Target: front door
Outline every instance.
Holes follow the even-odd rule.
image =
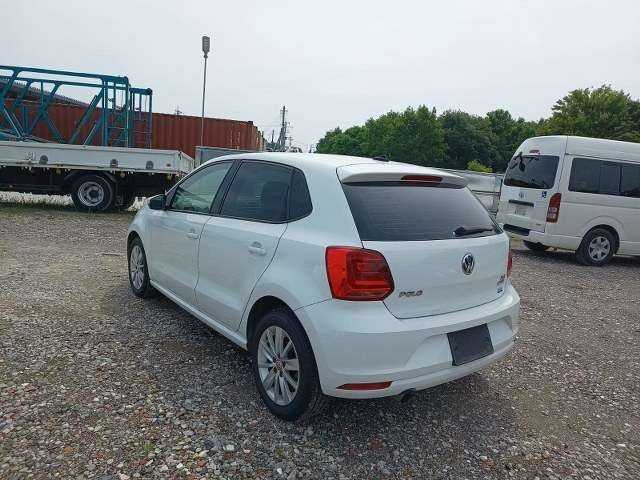
[[[217,192],[232,164],[231,161],[209,165],[195,172],[184,180],[176,187],[175,192],[168,200],[169,204],[166,210],[154,211],[151,223],[150,276],[155,283],[165,288],[190,305],[195,305],[194,291],[198,276],[197,260],[200,238],[204,226],[210,217],[210,210]]]

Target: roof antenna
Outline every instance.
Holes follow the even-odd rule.
[[[388,157],[385,155],[377,155],[379,156],[374,156],[373,159],[374,160],[386,162],[388,162],[390,161]]]

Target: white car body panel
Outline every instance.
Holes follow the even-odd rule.
[[[507,263],[509,240],[506,234],[483,237],[414,242],[363,242],[364,247],[381,252],[387,260],[394,280],[395,291],[383,301],[391,313],[398,318],[408,318],[435,315],[469,308],[496,300],[503,294],[507,275]],[[477,260],[473,275],[465,275],[461,268],[461,259],[468,253],[472,253]],[[421,295],[408,298],[398,294],[407,291],[413,292],[420,291]]]
[[[531,230],[527,235],[509,230],[509,234],[517,238],[557,248],[576,250],[587,233],[595,227],[604,226],[614,229],[620,240],[617,254],[640,255],[640,198],[612,195],[576,192],[569,189],[570,177],[574,158],[581,158],[635,165],[640,165],[640,144],[600,139],[560,136],[562,137],[537,137],[526,140],[518,149],[516,153],[537,150],[540,155],[552,155],[560,157],[554,184],[549,189],[543,190],[503,185],[497,219],[500,224]],[[547,222],[546,217],[549,200],[554,193],[560,193],[562,197],[559,217],[556,223]],[[513,202],[522,201],[535,203],[535,208],[529,208]]]
[[[399,394],[406,390],[427,388],[468,374],[490,364],[505,354],[512,346],[518,331],[519,297],[506,277],[508,241],[504,234],[453,240],[421,242],[365,242],[364,247],[378,250],[386,256],[397,284],[392,296],[406,286],[424,284],[424,297],[417,303],[402,304],[397,300],[355,302],[334,299],[328,283],[325,256],[327,246],[363,247],[339,178],[363,178],[372,172],[375,177],[401,174],[440,175],[461,186],[465,181],[458,176],[427,168],[346,156],[291,154],[255,154],[222,156],[214,160],[261,160],[293,166],[305,174],[313,208],[309,216],[284,224],[262,223],[210,215],[189,214],[141,208],[128,232],[139,235],[146,249],[152,285],[187,311],[240,346],[246,349],[249,313],[256,302],[265,297],[276,297],[294,312],[308,336],[317,363],[322,391],[329,395],[351,398],[366,398]],[[484,324],[488,325],[494,349],[493,354],[460,366],[453,366],[447,333]],[[471,250],[478,256],[477,277],[466,282],[460,268],[461,256]],[[338,389],[344,383],[393,381],[390,388],[373,391],[355,391]],[[248,250],[256,241],[266,252],[260,256]],[[185,235],[193,228],[199,234],[197,239]],[[416,263],[410,259],[421,250],[422,255]],[[182,221],[174,220],[173,215],[185,216]],[[149,224],[160,224],[151,231]]]
[[[218,217],[211,217],[203,228],[198,259],[199,273],[195,294],[198,308],[234,331],[238,329],[243,313],[255,284],[270,264],[274,256],[280,238],[287,228],[287,224],[273,224]]]

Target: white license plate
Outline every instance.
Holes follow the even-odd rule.
[[[526,216],[527,212],[527,206],[520,205],[516,205],[515,210],[515,215],[522,216]]]

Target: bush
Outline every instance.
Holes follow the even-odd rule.
[[[471,160],[467,165],[466,169],[472,171],[486,173],[491,173],[493,172],[492,168],[483,164],[477,160]]]

